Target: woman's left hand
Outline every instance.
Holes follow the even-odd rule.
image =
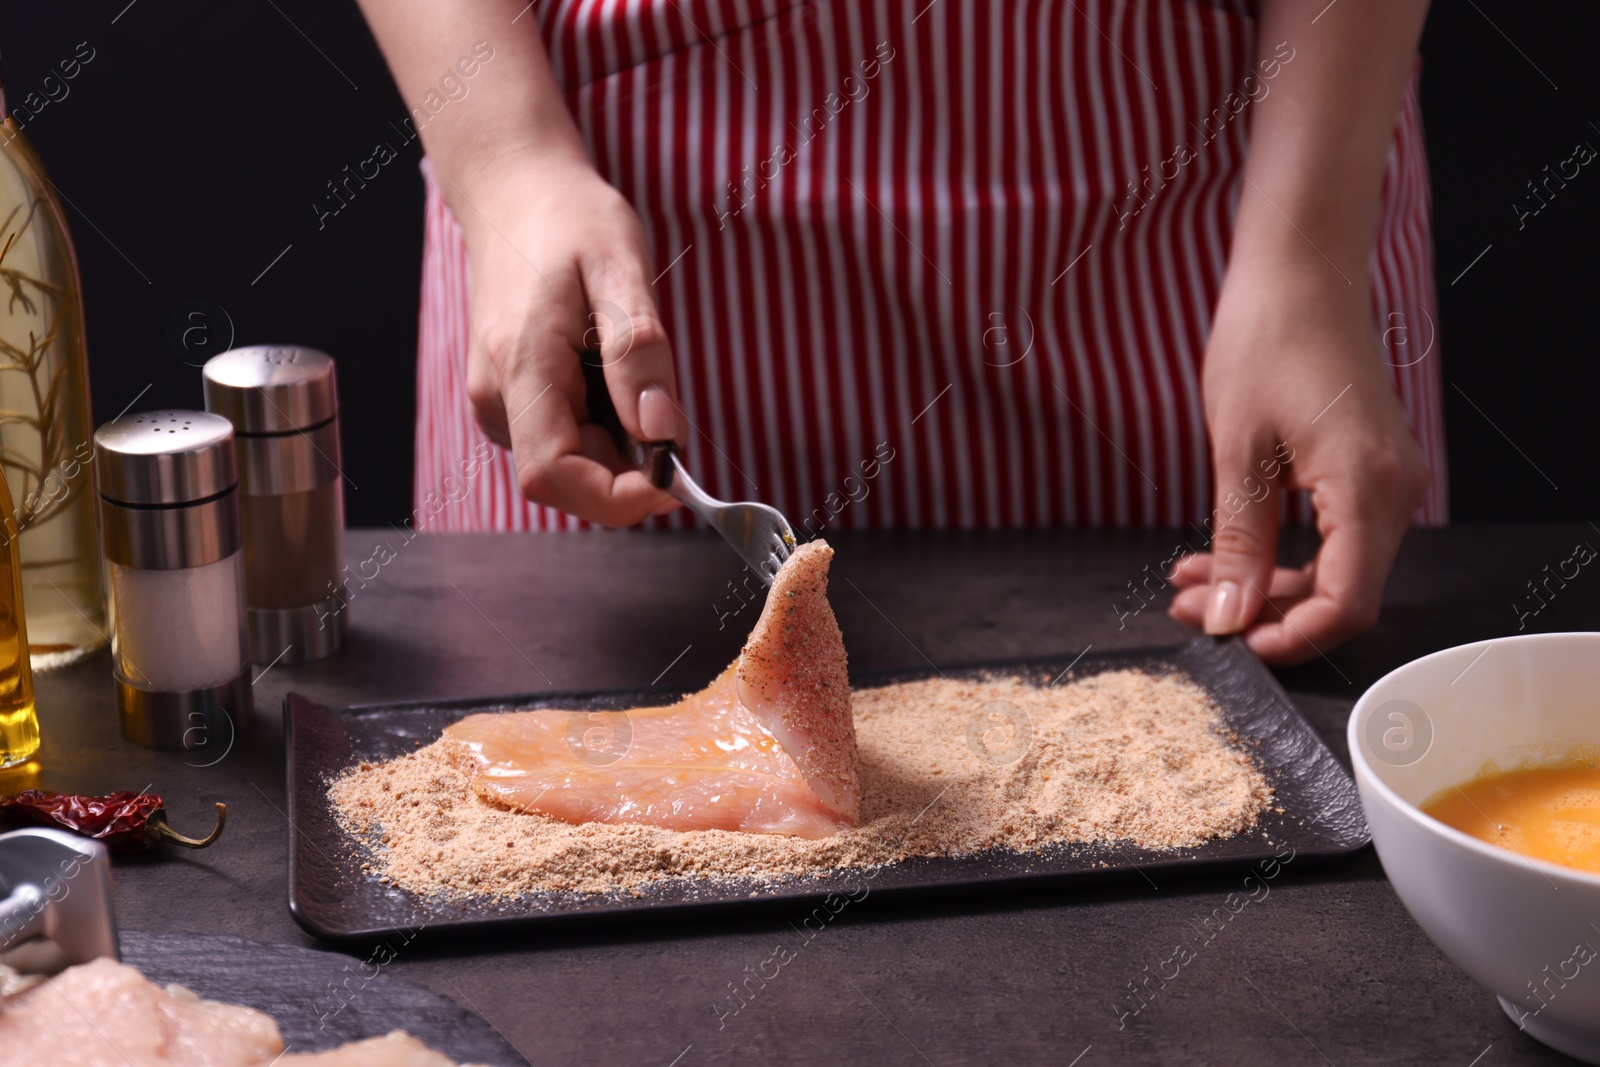
[[[1326,263],[1315,260],[1293,264],[1234,264],[1223,290],[1205,357],[1203,391],[1212,448],[1216,506],[1211,551],[1187,557],[1177,564],[1172,578],[1180,590],[1168,613],[1211,634],[1243,633],[1251,649],[1270,665],[1289,665],[1310,659],[1375,625],[1383,588],[1403,535],[1428,483],[1426,468],[1375,340],[1366,287],[1341,283]],[[1309,490],[1323,543],[1312,561],[1299,570],[1275,566],[1282,489]]]

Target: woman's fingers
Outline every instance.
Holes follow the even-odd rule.
[[[1168,610],[1170,616],[1184,624],[1200,627],[1212,592],[1209,577],[1212,556],[1208,554],[1185,557],[1183,574],[1187,583],[1179,583],[1180,589]],[[1278,567],[1274,571],[1266,591],[1267,605],[1260,614],[1258,624],[1277,619],[1292,605],[1310,595],[1314,587],[1310,566],[1298,569]]]
[[[553,339],[536,352],[527,354],[518,364],[522,371],[503,384],[507,409],[513,413],[508,423],[520,489],[528,499],[610,527],[631,525],[650,515],[662,496],[638,470],[615,471],[621,464],[613,443],[599,426],[578,424],[574,405],[582,389],[576,353],[558,339]]]
[[[1263,607],[1275,566],[1279,512],[1272,485],[1263,479],[1256,468],[1259,450],[1248,440],[1235,441],[1218,433],[1214,459],[1217,482],[1216,523],[1212,539],[1210,592],[1201,624],[1207,634],[1222,635],[1240,632],[1254,622]],[[1269,444],[1264,453],[1272,454]]]
[[[582,334],[580,302],[575,292],[551,292],[543,285],[530,292],[521,287],[485,296],[499,301],[497,321],[512,324],[498,330],[492,322],[479,336],[482,349],[468,365],[487,365],[492,373],[492,387],[472,391],[474,408],[487,434],[493,429],[484,412],[503,419],[521,490],[526,499],[608,526],[633,525],[651,513],[662,496],[640,472],[626,470],[607,434],[600,427],[578,423],[583,401],[582,371],[573,341]]]
[[[599,463],[586,457],[569,454],[557,457],[543,471],[540,478],[545,499],[529,498],[611,528],[632,525],[657,512],[662,497],[643,473],[633,470],[616,475]]]
[[[1411,512],[1425,487],[1425,474],[1407,455],[1368,457],[1364,463],[1340,468],[1317,480],[1313,497],[1323,541],[1314,562],[1299,570],[1276,568],[1267,592],[1267,603],[1254,624],[1245,631],[1247,643],[1264,661],[1279,667],[1311,660],[1372,627],[1377,620],[1384,586]],[[1168,613],[1189,625],[1202,625],[1221,570],[1213,553],[1183,558],[1174,568],[1173,581],[1180,589]]]
[[[1214,557],[1209,551],[1185,556],[1176,563],[1169,580],[1181,589],[1210,584]],[[1314,560],[1299,568],[1275,567],[1267,595],[1274,598],[1289,595],[1285,590],[1302,586],[1306,592],[1310,591],[1314,566]]]
[[[588,306],[588,324],[584,344],[600,352],[605,378],[616,411],[627,433],[641,441],[684,440],[686,429],[679,405],[671,347],[656,306],[652,287],[645,272],[650,262],[641,235],[633,241],[584,264],[584,285]]]
[[[1319,483],[1313,497],[1323,541],[1316,558],[1312,593],[1277,620],[1266,619],[1247,636],[1252,649],[1268,663],[1289,664],[1306,661],[1371,628],[1378,619],[1383,590],[1407,522],[1425,482],[1417,472],[1406,470],[1384,471],[1373,463],[1360,470],[1346,470]]]
[[[474,341],[467,363],[467,393],[475,421],[486,436],[497,445],[507,450],[512,447],[504,405],[494,364]]]
[[[1210,583],[1212,555],[1208,552],[1187,555],[1178,560],[1169,579],[1181,589],[1185,589],[1197,585]]]
[[[1310,660],[1372,627],[1377,618],[1383,587],[1403,530],[1382,500],[1353,501],[1358,490],[1323,488],[1316,499],[1324,540],[1314,563],[1301,570],[1278,568],[1273,575],[1265,603],[1255,624],[1245,629],[1246,642],[1263,661],[1275,666],[1289,666]],[[1176,619],[1194,626],[1200,624],[1214,591],[1214,584],[1204,579],[1215,573],[1215,563],[1203,557],[1190,557],[1182,575],[1190,583],[1179,592],[1168,612]]]

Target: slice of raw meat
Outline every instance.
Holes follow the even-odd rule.
[[[303,1067],[456,1067],[454,1062],[400,1031],[322,1052],[284,1055],[284,1045],[273,1017],[251,1008],[202,999],[180,985],[157,986],[134,968],[107,958],[68,968],[56,976],[0,1001],[0,1067]]]
[[[676,830],[717,829],[824,837],[857,823],[859,811],[856,747],[843,640],[825,595],[832,549],[820,541],[802,545],[778,572],[764,609],[739,659],[703,690],[672,706],[609,712],[543,710],[472,715],[446,729],[445,735],[474,766],[473,787],[485,798],[513,809],[538,812],[571,822],[609,822],[654,825]]]
[[[48,981],[6,1000],[0,1012],[0,1064],[60,1067],[257,1067],[272,1061],[284,1048],[274,1019],[254,1009],[202,1000],[180,987],[158,987],[133,968],[106,958],[67,969]]]
[[[822,540],[802,544],[778,572],[764,608],[735,664],[739,702],[750,709],[797,764],[808,785],[830,811],[854,824],[859,816],[859,787],[856,744],[845,650],[841,633],[827,598],[828,571],[834,551]]]

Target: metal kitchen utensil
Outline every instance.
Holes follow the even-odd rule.
[[[118,942],[113,910],[109,855],[103,845],[65,831],[46,828],[27,828],[0,834],[0,891],[9,894],[0,900],[0,953],[37,938],[49,938],[60,951],[66,965],[82,963],[104,956],[118,959]]]
[[[668,479],[654,483],[666,490],[720,533],[748,565],[759,574],[766,584],[771,584],[778,570],[794,551],[797,540],[789,523],[781,513],[771,506],[755,502],[722,502],[706,494],[688,474],[674,445],[670,443],[650,445],[664,451],[670,467]]]
[[[766,584],[770,586],[777,572],[799,543],[789,522],[775,507],[755,502],[723,502],[705,493],[688,473],[673,441],[641,442],[632,438],[622,425],[611,400],[597,352],[585,352],[582,357],[590,421],[607,427],[623,456],[645,473],[656,487],[667,491],[717,531]]]

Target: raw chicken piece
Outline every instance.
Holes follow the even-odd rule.
[[[67,969],[49,981],[6,1000],[0,1014],[0,1067],[261,1067],[282,1052],[282,1044],[274,1019],[254,1009],[201,1000],[180,987],[159,988],[134,969],[107,958]]]
[[[478,765],[473,787],[488,800],[520,810],[541,812],[570,822],[615,822],[649,824],[677,830],[714,829],[783,833],[813,838],[830,835],[847,823],[830,811],[807,785],[797,765],[736,696],[735,668],[730,667],[709,687],[672,706],[601,713],[538,711],[472,715],[445,730]]]
[[[463,757],[476,763],[473,786],[487,799],[515,809],[540,812],[564,820],[647,824],[678,830],[717,829],[824,837],[856,823],[860,812],[856,746],[842,636],[825,595],[832,551],[822,540],[800,546],[777,574],[766,604],[740,656],[710,686],[672,706],[616,712],[534,711],[472,715],[445,729]]]
[[[777,574],[762,612],[736,662],[738,698],[796,762],[807,783],[827,809],[854,825],[859,817],[859,785],[856,742],[843,637],[827,599],[828,568],[834,552],[823,540],[800,546]]]
[[[24,974],[4,964],[0,964],[0,1004],[7,998],[16,995],[41,983],[45,978],[39,975]]]
[[[180,985],[156,986],[135,969],[107,958],[73,967],[0,1003],[0,1067],[325,1067],[455,1067],[454,1062],[399,1031],[325,1052],[283,1055],[284,1046],[274,1019],[251,1008],[201,999]]]

